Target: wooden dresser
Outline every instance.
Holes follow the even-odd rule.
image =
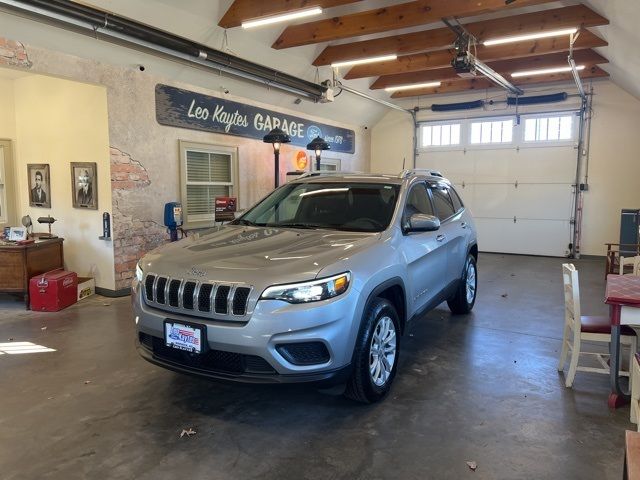
[[[34,243],[26,245],[0,245],[0,293],[20,293],[24,295],[27,308],[29,307],[29,281],[32,276],[60,268],[64,268],[63,243],[63,238],[54,238],[56,239],[38,240]]]

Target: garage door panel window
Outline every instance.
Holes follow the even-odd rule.
[[[421,144],[422,148],[431,148],[446,147],[460,145],[461,141],[461,123],[449,123],[447,124],[435,124],[422,126],[421,131]]]
[[[470,144],[475,145],[502,144],[513,142],[513,119],[508,120],[484,121],[471,123]]]
[[[212,226],[215,210],[215,198],[222,196],[236,196],[236,185],[235,174],[237,170],[235,149],[213,145],[195,144],[181,141],[181,186],[183,210],[185,214],[185,225],[190,228]]]
[[[524,138],[525,142],[547,142],[570,141],[574,140],[574,128],[573,117],[569,115],[557,116],[529,118],[525,119],[524,134]]]

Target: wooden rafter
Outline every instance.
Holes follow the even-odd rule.
[[[607,25],[610,21],[583,5],[576,5],[561,8],[465,24],[465,28],[481,41],[502,36],[547,31],[564,28],[577,27],[583,28],[596,26]],[[406,34],[390,36],[364,41],[326,47],[312,64],[316,66],[328,65],[335,62],[392,54],[404,55],[428,51],[445,49],[450,48],[455,38],[454,33],[447,27]]]
[[[560,66],[568,66],[567,60],[568,52],[560,52],[546,55],[540,55],[524,58],[486,62],[489,66],[500,74],[507,75],[516,71],[549,68]],[[455,80],[459,78],[452,66],[442,68],[404,74],[392,75],[380,77],[371,85],[370,89],[379,89],[396,86],[437,81]],[[584,65],[590,67],[594,65],[608,63],[607,59],[593,50],[589,49],[574,51],[574,59],[578,65]]]
[[[500,88],[486,78],[469,79],[453,80],[443,83],[440,87],[403,91],[396,92],[391,95],[393,99],[448,93],[463,92],[473,90],[482,90],[492,88]],[[573,81],[573,77],[571,73],[561,73],[539,76],[534,76],[515,79],[513,83],[519,86],[557,82],[566,82]],[[608,77],[609,73],[597,66],[579,72],[582,79],[601,78]]]
[[[548,3],[554,0],[520,0],[506,7],[504,0],[484,0],[480,1],[462,0],[418,0],[410,2],[343,16],[295,25],[288,26],[273,45],[273,48],[280,49],[312,44],[357,36],[377,33],[431,23],[440,20],[444,17],[462,17],[475,15],[512,8]]]
[[[258,18],[286,13],[292,11],[319,6],[323,8],[328,8],[362,1],[360,0],[255,0],[235,0],[226,12],[218,24],[220,27],[227,28],[239,27],[243,21]]]
[[[443,50],[439,51],[403,56],[396,60],[355,66],[344,75],[344,79],[350,79],[406,73],[445,67],[449,65],[454,55],[454,50]],[[539,39],[534,41],[521,42],[487,47],[481,45],[477,49],[477,57],[485,62],[531,56],[549,53],[559,52],[567,50],[569,41],[568,37],[556,37]],[[574,45],[574,49],[592,48],[606,46],[607,42],[588,30],[583,30]]]

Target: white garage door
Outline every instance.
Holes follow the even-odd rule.
[[[573,203],[577,153],[576,149],[579,118],[575,111],[539,115],[521,115],[518,125],[515,116],[454,121],[421,123],[418,130],[419,152],[416,163],[416,168],[429,168],[439,170],[454,183],[476,220],[480,251],[557,256],[565,256],[572,241],[571,219],[573,215]]]

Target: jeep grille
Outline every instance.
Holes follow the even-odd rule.
[[[150,305],[164,310],[181,312],[190,315],[209,317],[217,315],[238,317],[246,315],[251,287],[220,283],[198,282],[193,280],[173,279],[168,277],[148,274],[144,281],[144,294],[146,303]]]

